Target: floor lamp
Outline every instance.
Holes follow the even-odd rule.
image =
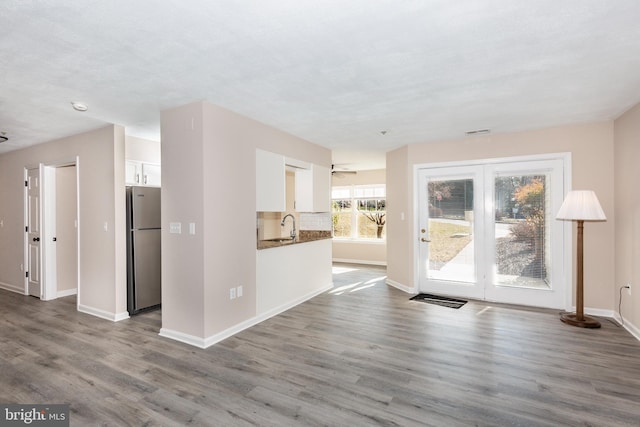
[[[584,315],[583,272],[583,230],[585,221],[605,221],[606,217],[594,192],[588,190],[570,191],[567,195],[555,219],[577,221],[577,268],[576,291],[576,313],[561,312],[560,319],[564,322],[571,325],[586,328],[598,328],[601,326],[599,321]]]

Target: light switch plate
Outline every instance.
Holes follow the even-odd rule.
[[[195,235],[196,233],[196,224],[192,222],[190,223],[189,224],[189,234],[191,235]]]

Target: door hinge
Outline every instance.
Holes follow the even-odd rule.
[[[25,232],[28,232],[28,226],[25,227]]]
[[[25,277],[28,278],[29,276],[29,272],[27,272],[29,271],[25,272]]]
[[[28,181],[26,180],[23,182],[25,183],[25,187],[28,187]]]

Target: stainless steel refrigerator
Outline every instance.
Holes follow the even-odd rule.
[[[161,189],[153,187],[129,186],[126,190],[127,224],[127,308],[130,315],[160,307],[161,297],[161,210],[160,200]]]

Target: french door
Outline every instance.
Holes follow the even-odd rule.
[[[564,192],[563,161],[559,159],[533,161],[501,162],[463,166],[430,167],[418,170],[419,194],[419,257],[420,291],[509,303],[556,308],[564,308],[565,302],[562,223],[555,220],[555,214],[561,205]]]

